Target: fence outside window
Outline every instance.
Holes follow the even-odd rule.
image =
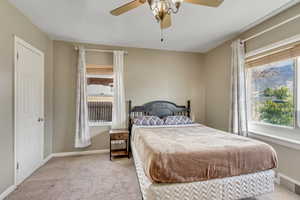
[[[102,123],[111,122],[112,120],[112,102],[88,102],[89,117],[89,121],[92,123]]]

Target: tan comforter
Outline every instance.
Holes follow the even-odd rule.
[[[277,167],[277,158],[276,153],[271,146],[256,140],[231,134],[203,126],[199,125],[172,127],[133,127],[132,143],[137,151],[142,162],[143,162],[146,175],[154,182],[159,183],[177,183],[201,181],[217,178],[221,178],[241,175],[271,169]]]

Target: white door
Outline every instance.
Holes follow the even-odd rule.
[[[43,53],[33,47],[20,39],[16,37],[15,42],[15,117],[15,150],[16,184],[20,183],[29,176],[41,165],[43,158],[44,121],[44,57]]]

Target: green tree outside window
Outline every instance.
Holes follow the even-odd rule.
[[[293,111],[294,107],[293,102],[293,97],[291,93],[287,87],[281,87],[277,89],[274,89],[268,88],[264,90],[263,94],[265,97],[272,98],[267,100],[261,105],[259,110],[260,114],[260,120],[269,123],[286,126],[293,126],[294,119],[294,115]]]

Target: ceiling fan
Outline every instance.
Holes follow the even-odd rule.
[[[122,6],[111,11],[111,15],[118,16],[122,14],[140,6],[147,2],[148,3],[153,14],[157,21],[160,25],[161,29],[165,29],[170,27],[172,23],[171,22],[171,16],[172,12],[174,14],[178,13],[180,7],[183,2],[184,2],[205,6],[213,7],[217,7],[225,0],[134,0]]]

